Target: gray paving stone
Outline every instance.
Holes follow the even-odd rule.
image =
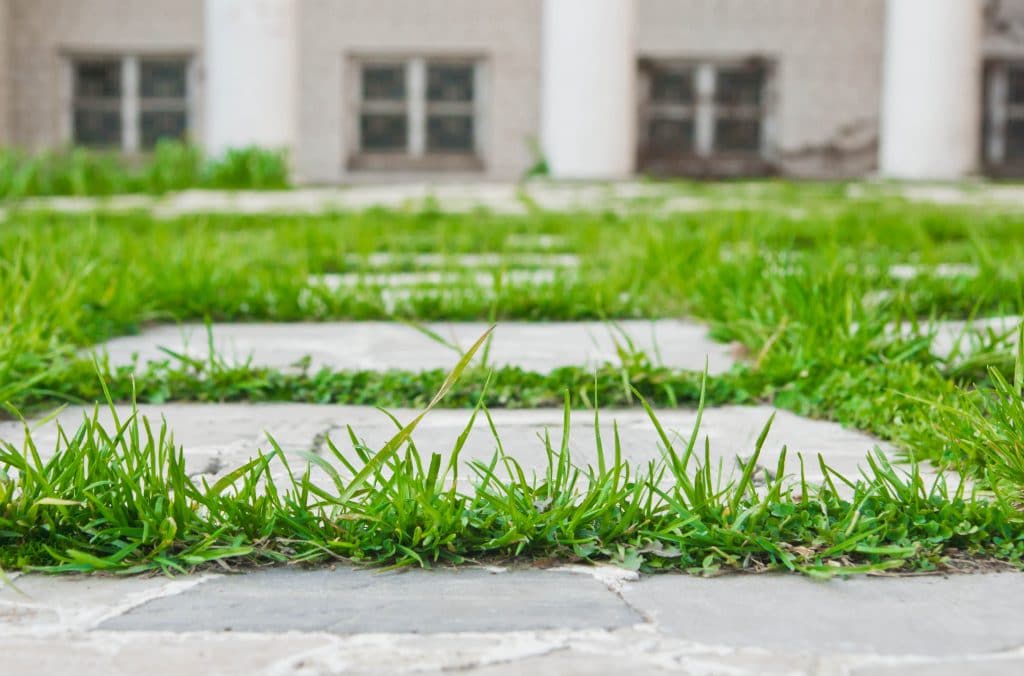
[[[123,631],[228,631],[263,632],[318,631],[341,633],[401,633],[424,634],[464,632],[501,632],[550,629],[612,628],[640,623],[640,617],[596,579],[580,575],[527,570],[496,574],[482,569],[416,570],[394,573],[339,568],[333,571],[275,569],[213,580],[196,589],[147,603],[101,625],[99,629]]]
[[[434,182],[429,184],[407,181],[380,185],[355,185],[340,189],[307,189],[282,192],[243,192],[189,191],[170,196],[153,206],[160,215],[173,216],[194,213],[228,212],[239,213],[265,213],[272,212],[308,213],[375,208],[420,209],[432,207],[451,212],[467,212],[483,208],[496,213],[523,214],[535,209],[554,211],[596,211],[632,208],[633,202],[662,198],[677,191],[661,186],[636,182],[610,184],[564,183],[540,181],[527,184],[483,182]],[[689,211],[706,208],[706,201],[695,197],[675,197],[672,211]]]
[[[458,352],[439,343],[412,327],[397,322],[335,322],[327,323],[275,323],[213,324],[214,349],[229,362],[240,362],[251,356],[255,365],[286,368],[309,356],[314,367],[327,366],[336,369],[451,369],[459,359]],[[510,365],[543,372],[564,366],[595,366],[606,362],[621,363],[616,346],[625,343],[620,332],[603,322],[557,322],[543,323],[503,322],[495,329],[489,364],[496,366]],[[681,320],[635,321],[620,321],[616,325],[655,362],[672,367],[703,371],[706,360],[711,373],[727,371],[735,361],[733,346],[711,340],[704,325]],[[112,364],[128,364],[136,353],[142,363],[168,360],[167,354],[158,348],[165,347],[204,360],[209,354],[206,326],[188,324],[181,326],[159,326],[135,336],[117,338],[97,347],[108,354]],[[466,350],[490,327],[484,322],[426,324],[429,329]]]
[[[354,273],[313,275],[308,278],[308,283],[312,286],[321,286],[329,290],[348,289],[363,286],[405,287],[457,285],[462,287],[467,284],[485,289],[493,289],[498,282],[497,274],[491,271],[439,270],[423,270],[410,272]],[[566,273],[552,269],[514,269],[501,272],[502,283],[524,286],[550,284],[560,277],[568,278]]]
[[[1024,657],[1018,656],[983,658],[967,660],[933,661],[916,663],[872,664],[859,667],[850,672],[851,676],[1017,676],[1024,673]]]
[[[280,676],[304,673],[300,670],[284,671],[277,666],[302,653],[315,650],[325,643],[324,637],[316,635],[289,634],[276,636],[223,634],[209,635],[167,633],[142,636],[135,633],[96,632],[87,634],[72,634],[55,637],[8,636],[0,637],[0,672],[7,676],[144,676]],[[378,660],[383,664],[386,654],[378,654]]]
[[[912,264],[897,264],[889,267],[889,273],[892,278],[905,281],[913,279],[924,274],[929,274],[939,278],[947,279],[966,278],[973,278],[978,276],[979,270],[976,265],[961,263],[941,263],[933,266],[928,266]]]
[[[593,569],[594,577],[561,570],[514,569],[500,573],[465,568],[385,573],[370,570],[272,569],[245,575],[162,579],[26,575],[16,580],[24,596],[0,585],[0,673],[74,673],[82,675],[163,674],[333,674],[460,673],[496,676],[521,673],[590,675],[620,672],[748,675],[773,674],[851,675],[886,674],[1017,674],[1024,663],[1019,606],[1024,574],[813,581],[787,575],[729,576],[709,580],[678,575],[648,576],[610,592],[613,569]]]
[[[1004,347],[1009,348],[1016,345],[1016,329],[1024,318],[1020,316],[999,316],[1001,317],[980,318],[969,320],[949,320],[923,323],[917,326],[907,322],[901,324],[900,331],[908,337],[917,333],[924,336],[934,333],[931,350],[936,356],[947,358],[953,355],[968,355],[977,350],[983,339],[987,339],[990,333],[1000,336],[1009,334]]]
[[[823,582],[792,576],[746,576],[705,579],[677,576],[657,576],[626,587],[623,596],[633,607],[651,618],[665,634],[701,643],[827,654],[832,653],[949,656],[1002,652],[1024,647],[1024,612],[1020,603],[1024,596],[1024,575],[1016,573],[904,578],[860,578]]]
[[[429,253],[407,254],[384,252],[375,252],[364,256],[355,254],[345,256],[346,263],[353,265],[367,265],[371,267],[380,267],[396,265],[411,265],[417,268],[434,268],[455,265],[461,268],[501,268],[505,266],[548,268],[575,268],[580,266],[580,259],[576,254],[540,253],[481,253],[443,254]],[[505,241],[507,245],[522,248],[548,249],[560,241],[550,235],[538,235],[534,237],[521,236],[511,237]]]
[[[381,448],[397,431],[393,422],[376,408],[301,404],[176,404],[139,406],[139,414],[157,424],[165,418],[177,444],[183,447],[190,472],[220,475],[254,457],[259,449],[269,450],[268,433],[288,452],[295,454],[324,449],[327,434],[342,451],[351,450],[346,425],[371,448]],[[776,415],[759,463],[774,472],[783,445],[788,446],[790,462],[788,472],[794,475],[800,470],[796,453],[805,453],[807,477],[811,482],[822,478],[815,457],[820,452],[831,467],[854,478],[868,453],[877,447],[890,454],[893,448],[866,434],[833,423],[812,420],[765,406],[725,406],[705,409],[698,439],[709,438],[713,464],[721,462],[727,477],[738,457],[747,458],[754,450],[756,439],[774,411]],[[542,471],[548,461],[542,437],[547,430],[556,449],[561,445],[562,410],[552,409],[526,410],[495,409],[491,415],[505,451],[518,460],[527,471]],[[662,457],[664,448],[649,417],[640,409],[611,409],[600,412],[600,431],[606,448],[611,448],[616,422],[619,430],[624,459],[639,466]],[[447,461],[472,412],[465,409],[435,409],[423,420],[412,437],[424,457],[436,451]],[[593,412],[579,410],[571,415],[569,447],[578,466],[597,463]],[[71,407],[34,431],[33,438],[43,455],[51,453],[58,440],[57,425],[73,431],[91,408]],[[484,417],[479,415],[462,452],[462,461],[489,460],[498,447]],[[693,409],[666,409],[655,412],[673,442],[685,447],[697,418]],[[25,432],[19,422],[0,423],[0,438],[21,447]],[[418,412],[407,408],[391,411],[401,421],[411,421]],[[112,425],[111,412],[100,410],[100,420]],[[120,406],[122,418],[131,408]]]

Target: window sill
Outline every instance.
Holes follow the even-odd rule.
[[[998,163],[986,162],[983,167],[983,175],[997,179],[1018,179],[1024,176],[1024,160],[1016,160],[1016,159]]]
[[[476,155],[456,153],[448,154],[428,154],[421,157],[412,157],[404,154],[366,153],[353,156],[348,163],[348,169],[353,171],[386,172],[482,172],[485,168],[483,160]]]
[[[638,159],[638,166],[641,173],[656,176],[685,176],[703,178],[745,177],[770,176],[777,173],[777,169],[772,162],[762,156],[754,154],[723,154],[707,157],[681,156],[670,157],[642,153]]]

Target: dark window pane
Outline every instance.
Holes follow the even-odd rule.
[[[1007,121],[1005,135],[1005,160],[1010,161],[1019,162],[1024,161],[1024,120],[1016,119]]]
[[[142,98],[186,98],[186,64],[181,61],[142,61],[140,65],[140,74],[141,94]]]
[[[694,147],[694,125],[693,120],[651,119],[648,124],[648,137],[647,142],[650,153],[657,156],[691,154]]]
[[[689,104],[694,101],[694,82],[693,71],[657,70],[652,74],[651,83],[651,100],[655,103],[666,103]]]
[[[761,125],[759,120],[748,120],[726,119],[716,119],[715,126],[714,146],[716,151],[731,152],[758,153],[760,149],[760,133]]]
[[[143,147],[148,149],[154,147],[159,139],[183,140],[187,127],[187,117],[185,112],[179,111],[148,111],[142,113],[140,121],[142,142]]]
[[[121,94],[121,61],[113,60],[105,61],[83,61],[75,64],[75,96],[81,98],[118,98]]]
[[[473,139],[473,118],[469,116],[429,116],[427,134],[427,151],[432,152],[472,152],[474,144]]]
[[[469,65],[435,64],[429,64],[427,77],[428,81],[427,90],[427,97],[430,102],[471,102],[474,96],[473,81],[473,67]]]
[[[122,139],[121,134],[121,115],[119,111],[74,110],[74,142],[79,145],[95,147],[120,147]]]
[[[763,70],[759,67],[753,68],[725,68],[717,70],[715,98],[716,102],[727,105],[759,105],[762,97],[763,81]]]
[[[1007,68],[1008,88],[1007,96],[1008,102],[1012,105],[1019,105],[1024,104],[1024,66],[1017,66]]]
[[[362,68],[362,79],[363,99],[368,101],[379,100],[400,101],[405,99],[405,66],[400,64],[392,65],[367,65]]]
[[[366,151],[405,151],[407,147],[407,123],[405,115],[383,114],[362,114],[360,122],[362,149]]]

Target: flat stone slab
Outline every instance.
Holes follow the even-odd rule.
[[[482,676],[636,673],[734,674],[738,675],[783,674],[1019,674],[1024,667],[1024,626],[1019,622],[1024,575],[1017,573],[817,581],[788,575],[728,576],[708,579],[672,574],[644,577],[608,566],[537,569],[463,568],[386,572],[339,567],[335,570],[280,568],[233,576],[195,575],[170,579],[24,575],[15,579],[21,594],[0,582],[0,643],[5,673],[74,673],[89,676],[217,673],[245,675],[326,674],[466,673]]]
[[[493,289],[498,282],[498,273],[489,271],[464,271],[420,270],[409,272],[359,272],[335,274],[312,275],[306,280],[312,286],[322,286],[330,290],[349,289],[362,286],[403,287],[434,287],[448,285],[463,285],[468,284],[486,289]],[[552,269],[514,269],[501,272],[501,283],[523,286],[550,284],[559,278],[559,274],[564,274]]]
[[[410,266],[417,269],[424,268],[448,268],[454,265],[460,268],[577,268],[581,264],[578,255],[566,253],[469,253],[450,254],[422,253],[409,254],[385,252],[375,252],[366,255],[350,254],[344,257],[345,263],[356,266],[364,265],[374,268],[393,266]],[[538,235],[534,237],[519,235],[505,239],[508,245],[520,248],[546,250],[559,243],[558,239],[551,235]]]
[[[675,185],[639,182],[601,183],[541,181],[523,182],[495,182],[476,180],[422,182],[418,179],[388,177],[388,183],[272,191],[238,191],[190,190],[162,196],[126,195],[107,197],[46,197],[25,199],[14,203],[15,208],[76,213],[100,210],[113,211],[147,210],[158,216],[170,218],[191,214],[226,213],[325,213],[381,208],[414,210],[439,209],[449,212],[470,212],[481,209],[500,214],[527,214],[535,210],[554,211],[607,211],[650,210],[653,201],[664,211],[696,211],[708,208],[710,201],[693,195],[682,194]]]
[[[381,448],[397,432],[394,423],[376,408],[305,404],[193,404],[139,405],[139,413],[157,424],[165,418],[177,445],[183,446],[189,472],[217,477],[253,458],[259,449],[269,451],[268,434],[301,463],[302,453],[327,453],[325,438],[330,437],[341,451],[351,451],[347,424],[369,448]],[[725,406],[705,409],[698,438],[701,452],[705,436],[710,440],[712,463],[721,464],[726,477],[737,468],[737,458],[750,458],[757,438],[772,414],[776,416],[758,464],[774,472],[782,446],[789,446],[787,474],[799,475],[798,452],[806,456],[806,477],[813,482],[822,478],[815,455],[821,453],[829,465],[852,479],[865,464],[865,456],[877,447],[890,454],[893,448],[871,436],[833,423],[812,420],[766,406]],[[518,410],[496,409],[490,412],[505,452],[519,461],[526,471],[542,473],[548,460],[543,435],[549,434],[553,448],[561,448],[563,412],[557,409]],[[612,453],[615,423],[619,427],[623,459],[639,467],[663,457],[664,447],[649,417],[640,409],[609,409],[600,413],[600,429],[606,453]],[[437,409],[428,414],[412,437],[422,458],[437,452],[447,461],[472,412],[466,409]],[[571,418],[569,447],[576,466],[597,465],[593,411],[575,411]],[[93,408],[70,407],[32,433],[41,454],[51,454],[57,442],[57,423],[71,433]],[[477,418],[460,456],[463,463],[491,460],[498,446],[483,415]],[[663,409],[655,412],[677,450],[684,449],[697,419],[693,409]],[[20,447],[25,433],[19,422],[0,423],[0,438]],[[398,408],[390,412],[403,422],[411,421],[419,411]],[[111,412],[101,408],[101,420],[112,427]],[[131,408],[120,405],[120,415],[124,420]],[[463,473],[460,480],[468,481],[471,474]]]
[[[400,633],[423,634],[470,632],[503,632],[550,629],[619,628],[640,622],[642,617],[592,577],[567,573],[559,575],[537,570],[524,570],[505,575],[477,568],[457,569],[437,572],[414,569],[393,574],[340,568],[314,571],[278,569],[216,579],[181,595],[153,600],[99,626],[101,630],[134,631],[239,631],[269,633],[293,631],[320,631],[336,633]]]
[[[886,655],[962,656],[979,653],[997,653],[1024,648],[1024,626],[1019,600],[1024,598],[1024,575],[1017,573],[911,577],[857,578],[824,582],[795,576],[733,576],[705,579],[676,575],[652,576],[623,590],[625,600],[649,617],[667,634],[701,643],[814,653],[864,653]]]
[[[398,369],[415,371],[453,368],[461,354],[411,326],[395,322],[368,322],[212,324],[215,351],[230,362],[242,362],[251,357],[254,365],[287,369],[308,356],[314,368],[379,370]],[[706,363],[711,374],[727,371],[735,361],[734,347],[710,339],[705,325],[688,321],[667,319],[652,321],[635,320],[616,322],[501,322],[495,330],[488,364],[494,366],[517,366],[527,370],[545,372],[564,366],[592,367],[606,363],[622,363],[616,345],[624,346],[626,336],[655,362],[668,367],[703,371]],[[204,360],[210,356],[205,325],[198,324],[160,326],[144,331],[141,335],[117,338],[95,348],[109,355],[112,365],[128,364],[136,354],[142,364],[170,359],[161,347]],[[429,323],[424,326],[463,350],[468,349],[490,326],[482,322]]]
[[[1008,336],[1001,347],[1012,349],[1017,343],[1016,329],[1024,319],[1020,316],[1009,315],[996,317],[978,318],[967,320],[945,320],[932,322],[922,321],[915,326],[912,322],[903,322],[900,326],[901,335],[908,336],[933,334],[931,352],[941,358],[949,358],[955,353],[959,356],[969,355],[977,350],[991,333],[997,336]]]

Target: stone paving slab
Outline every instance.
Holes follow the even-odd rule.
[[[624,600],[657,623],[662,632],[702,643],[815,653],[841,652],[892,655],[956,656],[977,653],[999,653],[1024,647],[1024,611],[1019,602],[1024,599],[1024,574],[1006,574],[863,578],[823,582],[795,576],[734,576],[706,579],[677,575],[653,576],[624,590]]]
[[[329,674],[461,673],[494,676],[517,674],[618,674],[628,670],[646,674],[857,674],[1018,674],[1024,666],[1024,623],[1020,622],[1024,575],[1015,573],[951,576],[862,578],[822,581],[778,574],[705,579],[678,575],[644,576],[607,566],[557,569],[471,568],[386,573],[370,570],[274,569],[238,576],[204,575],[179,578],[47,577],[28,575],[15,578],[22,595],[0,583],[0,646],[4,674],[256,674],[267,676]]]
[[[1010,315],[1004,316],[963,320],[949,320],[921,323],[916,327],[910,322],[901,323],[900,330],[904,335],[913,335],[916,331],[925,336],[934,331],[931,352],[939,357],[948,358],[956,351],[959,355],[969,354],[978,348],[980,336],[987,337],[990,332],[1000,335],[1010,334],[1005,347],[1015,346],[1017,341],[1015,331],[1024,317]]]
[[[510,574],[496,573],[477,568],[448,570],[441,573],[419,570],[385,573],[341,567],[334,570],[309,571],[277,569],[215,579],[182,594],[152,601],[99,625],[100,630],[127,631],[234,631],[269,633],[293,631],[319,631],[344,634],[367,633],[430,634],[468,632],[503,632],[552,629],[623,628],[640,622],[642,617],[593,577],[565,573],[561,575],[527,569]]]
[[[306,282],[311,286],[322,286],[331,291],[355,288],[363,286],[410,287],[464,286],[468,284],[485,289],[493,289],[498,282],[498,272],[486,271],[444,270],[421,270],[423,271],[371,273],[358,272],[335,274],[311,275]],[[568,274],[551,269],[513,269],[500,272],[502,283],[520,286],[534,286],[552,283],[558,279],[570,279]]]
[[[100,210],[123,211],[147,210],[160,217],[170,218],[192,214],[231,213],[255,214],[268,213],[312,214],[380,208],[418,210],[438,208],[448,212],[470,212],[481,209],[502,214],[526,214],[535,210],[558,211],[595,211],[649,209],[653,199],[663,211],[681,212],[705,210],[711,202],[695,196],[680,194],[678,188],[664,184],[636,182],[602,183],[535,181],[527,183],[460,180],[424,182],[420,179],[389,177],[389,183],[272,191],[238,191],[190,190],[161,196],[129,195],[102,197],[49,197],[24,199],[12,204],[12,209],[39,210],[78,213]]]
[[[367,265],[371,267],[381,267],[399,265],[410,265],[416,268],[446,268],[453,265],[463,268],[500,268],[504,267],[567,268],[578,268],[581,261],[577,255],[566,253],[467,253],[450,254],[424,253],[409,254],[385,252],[375,252],[367,255],[349,254],[343,258],[350,265]],[[534,237],[526,237],[520,235],[506,245],[532,249],[548,249],[559,241],[553,235],[538,235]]]
[[[711,209],[780,208],[798,217],[802,210],[764,194],[759,184],[735,185],[728,198],[691,195],[675,184],[634,181],[607,183],[564,182],[538,180],[527,182],[495,182],[460,176],[423,182],[421,177],[388,175],[387,183],[364,182],[342,187],[303,188],[279,191],[236,191],[190,190],[163,196],[127,195],[104,197],[53,197],[31,198],[9,203],[11,212],[20,209],[74,212],[146,210],[167,218],[191,214],[220,213],[320,213],[377,208],[412,209],[438,208],[451,212],[468,212],[480,209],[507,214],[526,214],[534,210],[557,211],[656,211],[660,213],[691,212]],[[845,198],[854,202],[886,195],[918,202],[1017,211],[1024,205],[1024,187],[1012,185],[978,184],[923,184],[883,186],[866,182],[850,184]]]
[[[188,471],[217,477],[246,462],[261,449],[268,450],[267,434],[271,434],[287,453],[326,452],[325,436],[329,436],[343,452],[351,449],[346,424],[371,448],[381,448],[396,432],[395,424],[376,408],[305,404],[175,404],[138,406],[139,414],[155,422],[166,419],[176,444],[183,446]],[[709,438],[713,464],[721,463],[726,479],[735,468],[737,457],[748,458],[753,452],[757,438],[772,414],[776,415],[759,463],[774,472],[783,445],[789,446],[789,473],[798,474],[797,452],[807,456],[807,477],[812,482],[823,478],[814,457],[820,452],[832,468],[855,478],[867,454],[877,447],[892,455],[893,448],[871,436],[833,423],[812,420],[766,406],[725,406],[705,409],[698,439]],[[506,454],[516,458],[527,471],[542,472],[548,461],[542,437],[547,432],[555,449],[560,448],[563,413],[560,409],[515,410],[495,408],[491,414]],[[600,429],[606,452],[611,452],[616,422],[620,433],[623,458],[638,467],[662,457],[663,449],[655,428],[642,409],[609,409],[600,413]],[[437,452],[447,461],[472,412],[465,409],[435,409],[425,418],[412,436],[422,457]],[[569,446],[577,466],[596,465],[595,425],[592,411],[575,411],[571,418]],[[32,433],[42,454],[52,453],[57,441],[57,423],[72,432],[92,408],[70,407]],[[461,461],[491,460],[497,445],[484,417],[479,415],[462,451]],[[697,418],[693,409],[663,409],[655,412],[676,447],[684,448]],[[19,422],[0,423],[0,438],[20,446],[25,434]],[[390,412],[403,422],[411,421],[419,411],[397,408]],[[112,426],[110,411],[100,410],[100,420]],[[124,420],[131,408],[120,405],[120,415]]]
[[[243,361],[251,355],[254,365],[287,368],[308,355],[314,368],[324,366],[336,369],[404,370],[449,369],[458,361],[459,353],[410,326],[395,322],[370,321],[366,322],[212,324],[215,349],[220,356],[232,362]],[[493,366],[511,365],[543,373],[562,366],[595,366],[606,362],[621,363],[615,344],[624,344],[623,333],[658,364],[681,369],[704,370],[706,360],[711,373],[725,372],[735,361],[735,348],[711,339],[706,326],[695,322],[668,319],[655,321],[631,320],[611,324],[603,322],[502,322],[496,327],[488,362]],[[187,324],[179,326],[164,325],[145,331],[140,335],[116,338],[96,348],[108,354],[112,364],[128,364],[136,353],[141,363],[167,360],[169,356],[158,348],[165,347],[203,360],[210,356],[205,325]],[[490,326],[482,322],[430,323],[423,325],[464,350],[471,346]]]

